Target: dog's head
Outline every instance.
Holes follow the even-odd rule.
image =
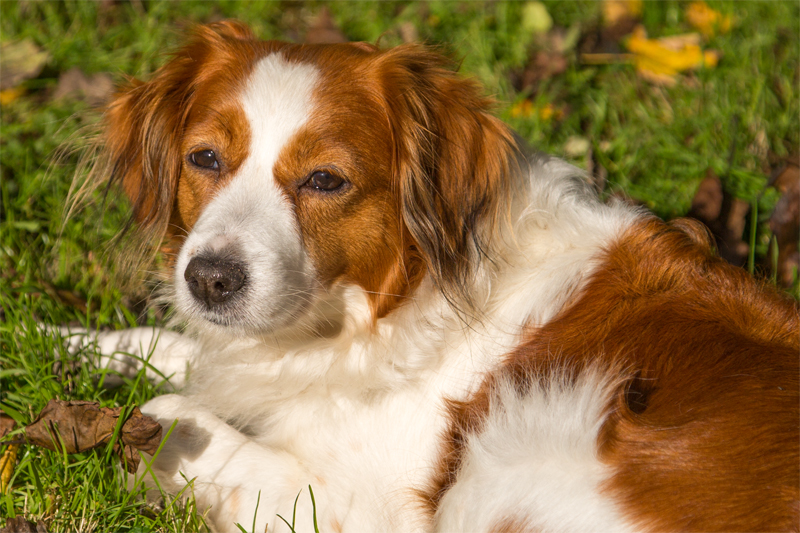
[[[511,133],[486,111],[491,102],[481,96],[479,86],[454,74],[446,59],[416,44],[382,51],[367,44],[298,45],[258,40],[239,23],[226,22],[197,28],[187,44],[147,82],[133,81],[119,93],[107,112],[106,149],[113,173],[131,200],[137,225],[160,239],[171,239],[179,250],[175,264],[176,306],[188,319],[267,332],[289,325],[335,285],[351,284],[366,292],[374,320],[382,317],[404,302],[427,274],[451,300],[466,300],[470,275],[508,194],[510,167],[517,158]]]

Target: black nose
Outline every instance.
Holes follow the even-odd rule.
[[[241,262],[229,259],[196,256],[190,261],[184,273],[184,277],[193,296],[200,301],[205,303],[209,307],[215,307],[230,301],[244,285],[246,278],[244,266]]]

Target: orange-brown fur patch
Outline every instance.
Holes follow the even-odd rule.
[[[652,219],[636,226],[611,248],[576,302],[550,323],[528,335],[528,340],[507,359],[500,373],[488,378],[471,402],[452,404],[452,425],[443,454],[440,474],[427,497],[433,509],[457,476],[466,436],[481,431],[497,379],[509,378],[524,392],[532,376],[545,376],[552,369],[567,369],[575,373],[597,367],[626,380],[614,398],[598,441],[600,458],[614,473],[603,490],[632,522],[648,530],[747,531],[796,530],[800,519],[800,363],[798,304],[713,255],[704,232],[691,221],[677,224],[688,232]]]

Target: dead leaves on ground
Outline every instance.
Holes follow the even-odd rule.
[[[797,279],[800,267],[800,156],[796,155],[787,159],[773,173],[767,185],[775,188],[781,195],[773,210],[769,219],[769,227],[774,239],[770,246],[775,248],[775,258],[766,261],[766,269],[772,271],[778,284],[786,288],[790,288]],[[750,252],[750,246],[744,239],[744,234],[751,208],[748,202],[734,197],[724,189],[722,181],[713,171],[708,170],[706,176],[701,182],[693,199],[691,208],[687,216],[700,220],[708,227],[715,239],[718,252],[721,257],[734,265],[744,266]]]
[[[698,32],[657,38],[649,38],[643,26],[639,23],[643,10],[648,7],[639,0],[604,0],[602,5],[603,23],[599,40],[581,55],[583,64],[633,63],[638,76],[649,83],[666,86],[674,86],[681,80],[680,73],[701,68],[715,68],[720,58],[720,52],[703,48],[702,40],[729,31],[734,19],[710,8],[703,2],[692,2],[684,12],[686,22]],[[622,42],[629,53],[618,53],[617,42]]]
[[[692,203],[688,216],[703,222],[709,229],[714,237],[719,255],[730,263],[739,266],[744,266],[749,252],[749,246],[743,239],[747,215],[751,209],[748,202],[734,197],[723,188],[722,180],[709,168],[705,178],[701,181]]]
[[[140,459],[138,450],[151,454],[155,453],[161,441],[162,427],[154,420],[142,414],[138,407],[129,408],[123,407],[112,408],[99,406],[99,402],[81,401],[63,401],[54,399],[49,402],[32,423],[24,428],[24,442],[64,453],[80,453],[109,444],[114,439],[113,449],[129,473],[136,473]],[[7,489],[16,460],[16,453],[21,442],[11,441],[0,459],[0,477],[3,493]],[[13,430],[14,421],[3,414],[0,418],[0,439]]]
[[[0,105],[8,105],[26,93],[24,82],[40,75],[50,58],[50,54],[36,45],[32,40],[26,38],[18,41],[9,41],[0,45],[0,70],[3,74],[0,78]],[[60,74],[57,85],[49,96],[51,100],[66,99],[83,100],[95,108],[107,102],[114,90],[114,84],[110,75],[106,73],[86,74],[78,68],[73,68]]]
[[[53,99],[71,98],[84,100],[90,105],[96,107],[100,106],[107,102],[113,93],[114,89],[114,84],[110,75],[106,73],[97,73],[92,75],[88,75],[78,68],[74,67],[59,76],[58,84],[52,96]]]
[[[797,276],[800,269],[800,252],[798,248],[800,241],[800,156],[795,156],[787,159],[785,163],[775,171],[770,182],[781,194],[768,223],[774,236],[777,249],[777,265],[770,265],[775,269],[778,283],[785,287],[791,286]]]
[[[0,533],[48,533],[44,522],[40,521],[36,523],[31,522],[25,519],[21,515],[14,518],[7,518],[5,527],[0,528]]]
[[[0,102],[4,105],[12,101],[25,92],[19,87],[23,81],[34,78],[41,72],[49,59],[49,54],[41,49],[30,39],[26,39],[3,43],[0,47],[0,70],[3,74],[0,80]]]

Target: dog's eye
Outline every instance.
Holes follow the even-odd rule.
[[[344,183],[344,179],[331,172],[324,170],[319,170],[312,173],[307,183],[307,185],[315,189],[326,191],[332,191],[340,188]]]
[[[190,161],[195,165],[202,168],[213,170],[219,170],[219,163],[213,150],[206,150],[202,150],[195,152],[190,155]]]

